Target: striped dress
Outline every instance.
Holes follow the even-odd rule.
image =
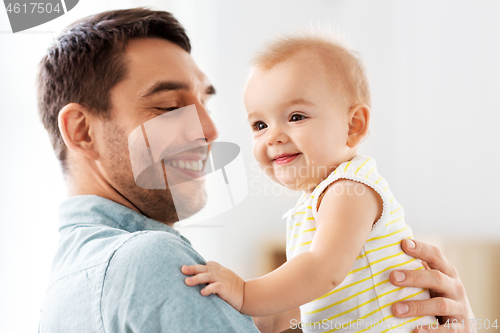
[[[321,193],[333,182],[339,179],[348,179],[362,183],[374,189],[383,199],[383,211],[381,217],[374,225],[368,239],[345,279],[340,285],[320,298],[301,306],[301,319],[304,332],[365,332],[369,333],[380,332],[412,332],[417,325],[428,325],[437,320],[433,317],[397,318],[392,314],[391,305],[400,300],[412,300],[429,298],[429,290],[416,288],[399,288],[389,283],[389,273],[394,269],[418,270],[423,268],[420,261],[404,253],[399,245],[403,238],[412,238],[412,231],[405,222],[403,208],[395,199],[385,179],[378,173],[375,161],[371,158],[358,155],[348,162],[342,164],[323,181],[316,188],[312,193],[302,196],[296,206],[285,214],[287,218],[287,247],[286,252],[288,260],[301,253],[309,251],[316,230],[317,200]],[[363,186],[355,186],[353,192],[363,190]]]

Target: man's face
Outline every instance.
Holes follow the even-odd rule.
[[[165,223],[171,223],[190,216],[198,211],[205,205],[206,197],[203,177],[195,178],[192,171],[186,170],[187,164],[198,167],[200,161],[205,162],[208,148],[207,143],[216,139],[217,131],[208,113],[205,105],[215,91],[206,77],[198,68],[189,54],[180,47],[166,40],[153,38],[131,40],[127,46],[124,59],[127,69],[127,76],[110,91],[112,107],[109,120],[102,120],[102,126],[98,130],[98,148],[101,153],[99,166],[112,187],[141,211],[144,215]],[[171,117],[168,130],[165,151],[180,152],[164,162],[169,184],[179,184],[164,190],[145,189],[137,186],[133,175],[129,153],[128,138],[132,131],[150,119],[189,105],[195,105],[199,123],[191,125],[183,123],[180,117]],[[194,146],[199,148],[185,150]]]

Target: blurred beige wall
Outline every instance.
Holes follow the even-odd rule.
[[[492,325],[496,318],[500,321],[500,283],[499,279],[500,273],[500,242],[466,241],[458,241],[443,241],[440,246],[444,254],[457,269],[461,279],[466,288],[470,303],[471,303],[476,319],[482,319],[483,323],[487,318]],[[493,330],[484,328],[478,332],[485,332]]]
[[[487,319],[492,326],[497,319],[497,323],[500,327],[500,285],[499,281],[500,271],[500,242],[472,240],[456,240],[436,238],[435,236],[418,235],[418,239],[433,245],[438,246],[451,263],[455,266],[466,289],[469,300],[474,312],[479,328],[479,322],[483,328],[477,332],[489,332],[495,328],[484,328]],[[286,260],[285,249],[283,242],[277,240],[264,243],[262,247],[260,264],[257,270],[259,275],[263,275],[278,267]]]

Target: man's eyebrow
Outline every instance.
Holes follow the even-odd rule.
[[[160,81],[158,82],[157,82],[148,89],[146,93],[144,93],[141,97],[145,98],[157,93],[164,91],[180,90],[184,90],[189,91],[190,86],[186,83],[177,81]]]
[[[184,90],[189,91],[190,87],[187,83],[175,81],[161,81],[156,83],[148,89],[146,93],[144,93],[141,97],[145,98],[160,92],[165,91],[180,90]],[[206,88],[205,94],[211,95],[215,95],[216,91],[212,84]]]

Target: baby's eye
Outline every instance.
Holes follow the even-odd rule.
[[[290,121],[294,122],[302,120],[306,118],[305,116],[298,114],[294,114],[290,117]]]
[[[267,125],[264,123],[260,121],[255,122],[252,126],[252,127],[255,131],[259,131],[264,129],[267,128]]]

